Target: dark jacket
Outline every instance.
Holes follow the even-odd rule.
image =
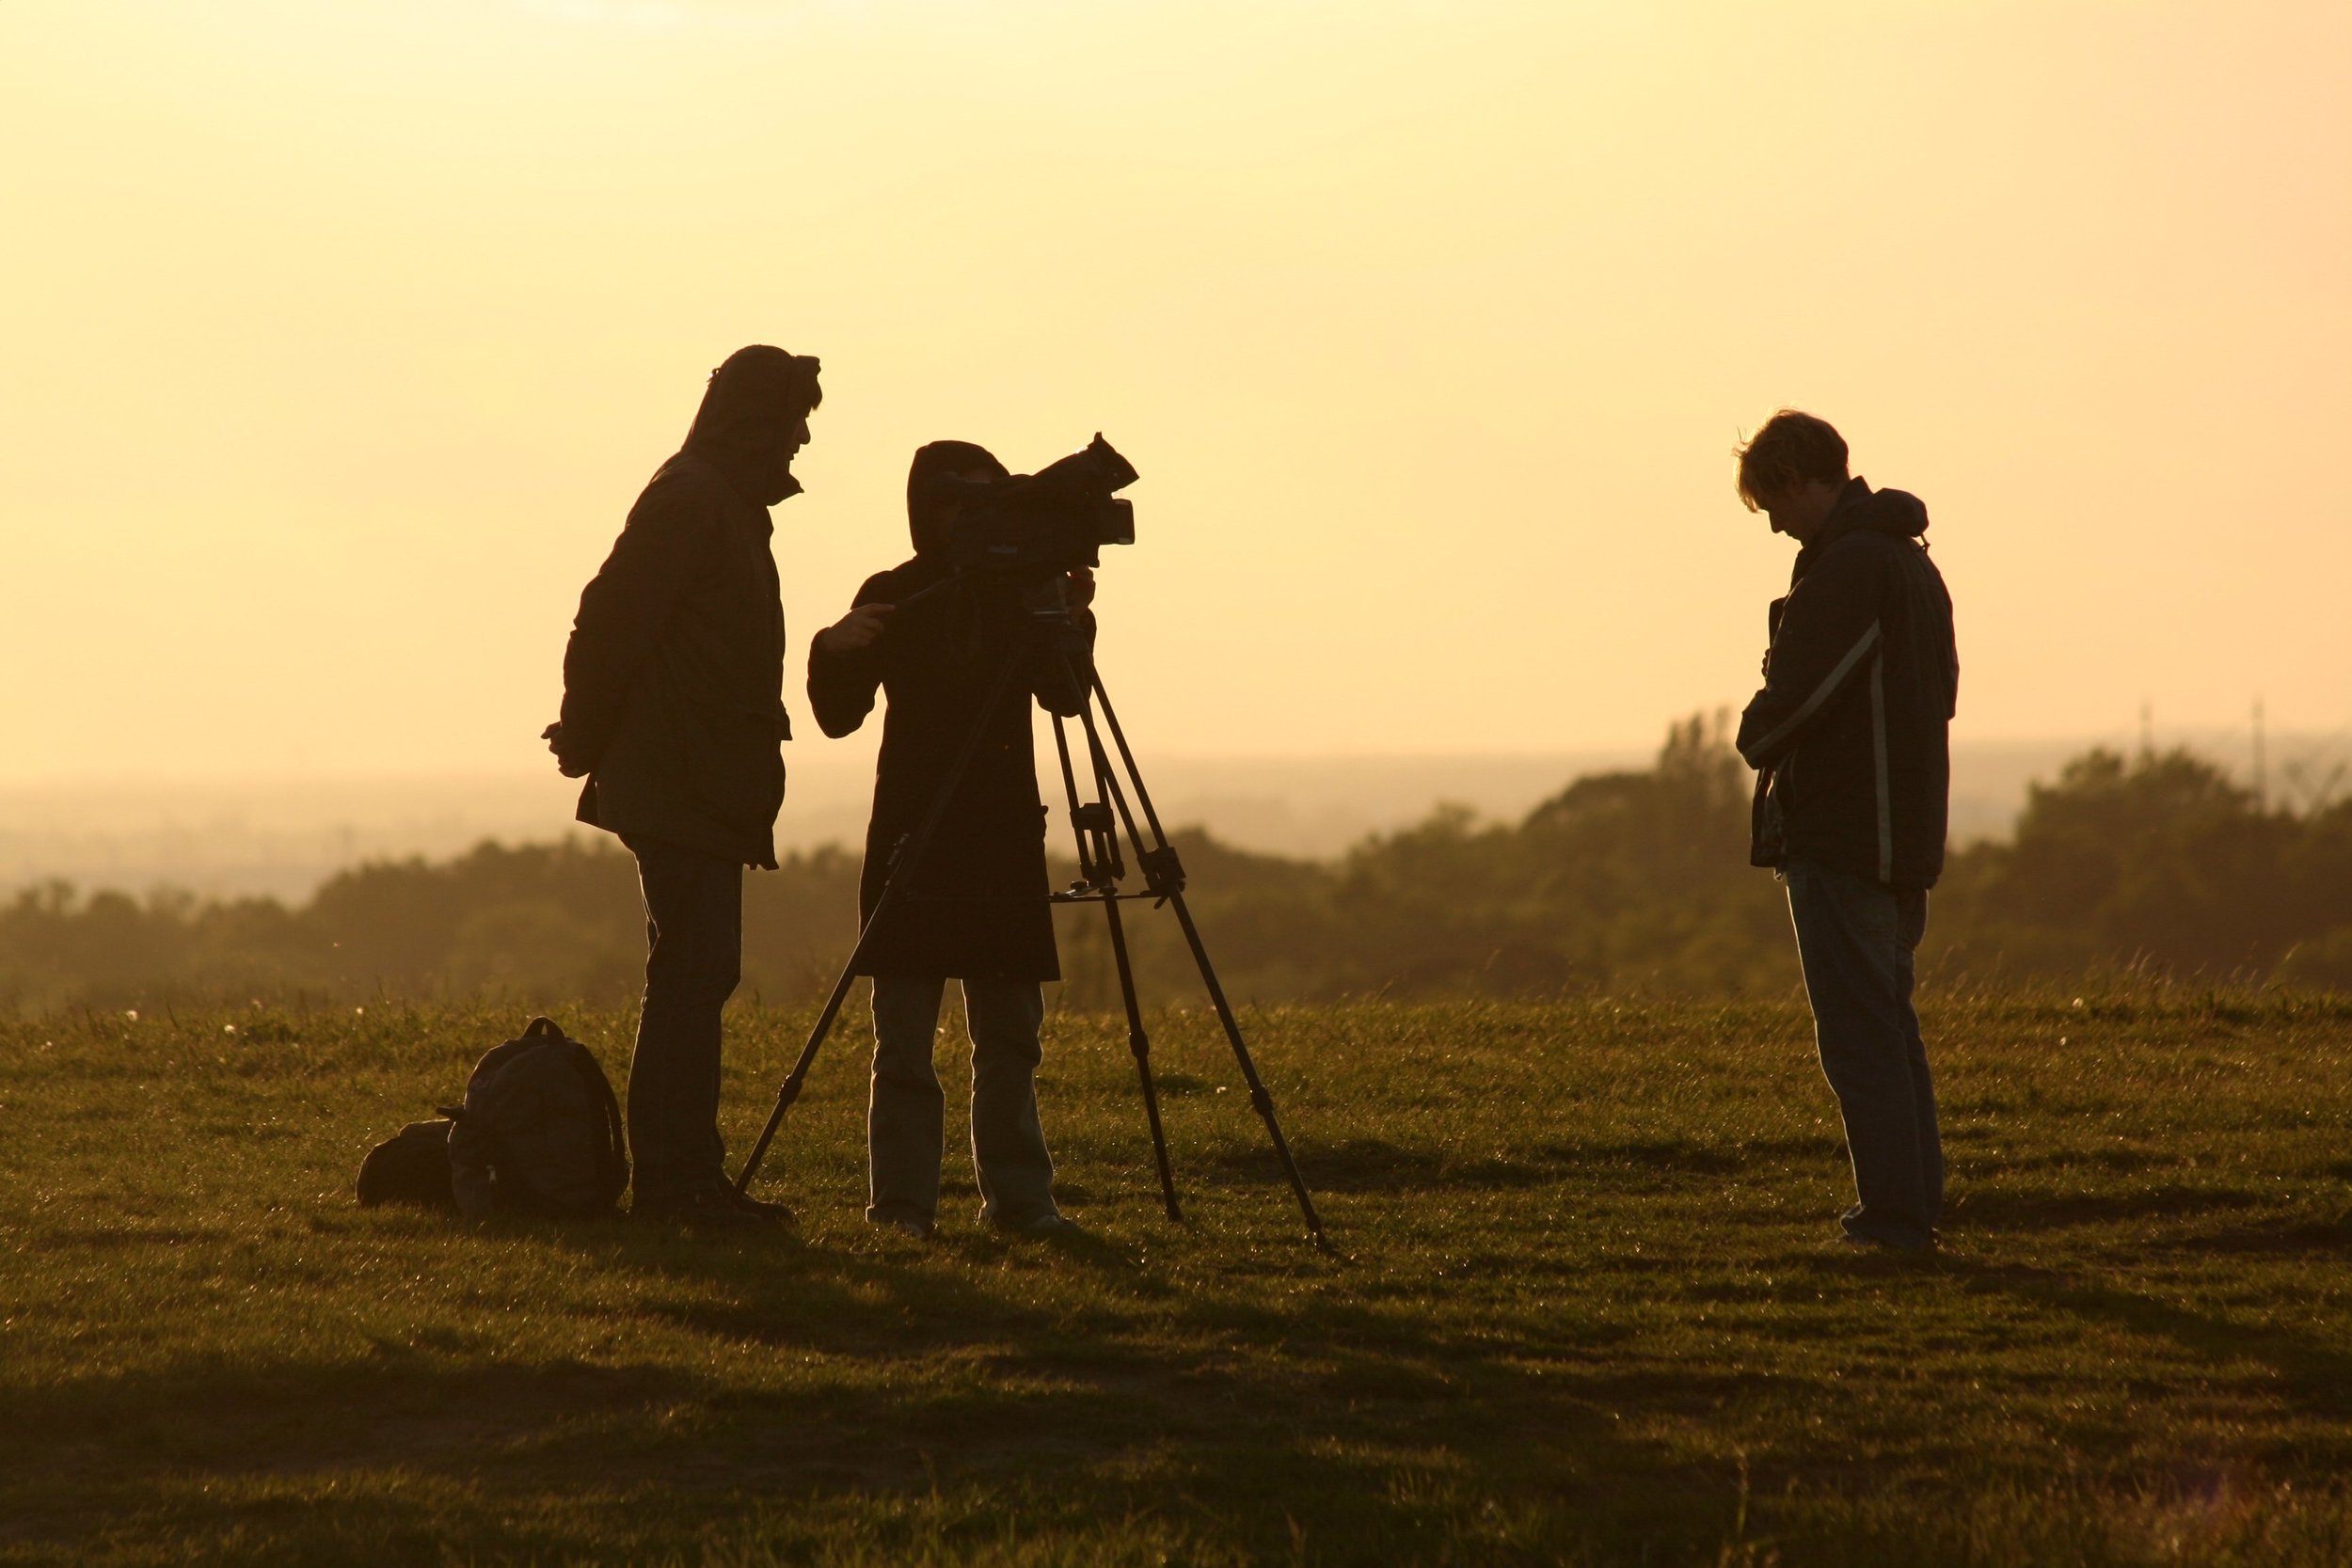
[[[564,660],[565,692],[556,747],[567,771],[590,770],[578,810],[579,820],[633,838],[659,840],[755,866],[774,867],[773,824],[786,789],[779,743],[790,736],[782,697],[785,632],[769,514],[712,459],[689,450],[665,462],[636,502],[607,561],[583,591]]]
[[[975,573],[911,604],[916,594],[948,581],[952,570],[930,555],[919,555],[863,584],[853,602],[899,605],[878,642],[844,655],[811,649],[807,688],[818,722],[828,736],[847,736],[862,724],[882,689],[887,705],[861,884],[861,922],[871,918],[901,839],[915,833],[980,716],[998,677],[1016,655],[1022,662],[935,833],[859,964],[860,974],[1038,980],[1059,979],[1044,851],[1045,814],[1035,773],[1030,697],[1063,714],[1076,713],[1088,667],[1031,647],[1013,583]]]
[[[1760,865],[1802,858],[1896,887],[1924,888],[1934,884],[1943,866],[1948,794],[1947,728],[1956,708],[1958,660],[1949,595],[1924,546],[1927,511],[1915,497],[1895,490],[1877,491],[1858,477],[1849,481],[1818,534],[1797,555],[1789,594],[1771,606],[1765,684],[1743,712],[1736,745],[1758,774],[1753,859]]]

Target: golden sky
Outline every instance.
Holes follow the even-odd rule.
[[[1547,751],[1649,742],[1674,714],[1745,699],[1789,550],[1732,498],[1731,445],[1783,403],[1837,422],[1869,479],[1922,494],[1960,612],[1963,737],[2114,733],[2152,701],[2161,723],[2231,723],[2258,694],[2281,727],[2352,723],[2352,519],[2344,461],[2352,373],[2352,5],[1949,0],[8,0],[0,23],[0,778],[536,768],[571,610],[641,484],[681,436],[708,367],[747,341],[823,356],[827,397],[777,532],[798,679],[804,639],[903,549],[903,466],[919,441],[961,436],[1031,467],[1104,430],[1137,464],[1140,543],[1105,562],[1104,663],[1125,717],[1161,752]]]

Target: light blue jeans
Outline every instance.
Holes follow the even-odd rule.
[[[1055,1212],[1052,1165],[1034,1095],[1043,1008],[1041,987],[1034,981],[962,980],[967,1028],[974,1042],[971,1139],[984,1222],[1018,1227]],[[929,1227],[936,1218],[944,1151],[944,1094],[932,1061],[946,979],[886,975],[874,978],[872,1003],[876,1041],[869,1104],[869,1221],[904,1220]]]
[[[1909,1247],[1930,1244],[1944,1199],[1945,1171],[1932,1081],[1913,1003],[1915,950],[1925,932],[1926,890],[1898,889],[1807,861],[1790,860],[1784,873],[1822,1069],[1839,1102],[1856,1184],[1857,1201],[1843,1216],[1846,1229],[1866,1238]]]

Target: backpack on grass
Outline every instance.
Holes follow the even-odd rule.
[[[408,1203],[435,1209],[453,1210],[456,1207],[448,1146],[453,1123],[446,1118],[409,1124],[389,1139],[374,1147],[365,1158],[357,1180],[357,1198],[363,1208],[389,1202]]]
[[[455,1205],[469,1219],[502,1211],[552,1216],[588,1216],[612,1212],[629,1180],[624,1124],[617,1100],[594,1054],[544,1016],[532,1019],[521,1037],[496,1047],[483,1057],[469,1081],[463,1105],[441,1108],[453,1123],[447,1136],[447,1161]]]
[[[485,1053],[470,1077],[463,1105],[442,1108],[445,1119],[411,1123],[369,1152],[358,1173],[356,1196],[362,1207],[398,1202],[460,1212],[473,1219],[501,1210],[548,1215],[591,1215],[612,1212],[629,1180],[623,1119],[614,1093],[592,1053],[565,1037],[550,1019],[533,1018],[522,1036]]]

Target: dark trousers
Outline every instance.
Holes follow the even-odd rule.
[[[1940,1214],[1946,1179],[1932,1082],[1913,1003],[1915,950],[1925,932],[1927,892],[1897,889],[1806,861],[1790,861],[1785,871],[1788,899],[1823,1071],[1839,1102],[1859,1199],[1843,1219],[1849,1232],[1899,1245],[1926,1245]]]
[[[628,1081],[627,1117],[637,1199],[665,1199],[726,1181],[717,1119],[721,1089],[722,1009],[740,978],[742,865],[697,851],[641,838],[628,844],[637,858],[647,919],[648,953],[643,1008]]]

